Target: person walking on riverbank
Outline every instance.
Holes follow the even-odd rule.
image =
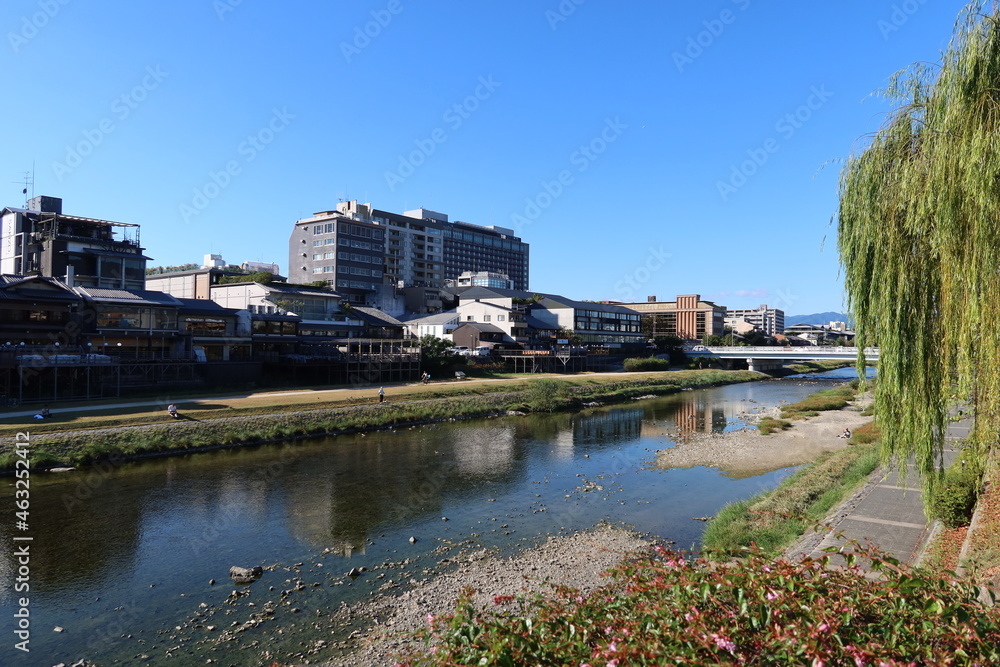
[[[380,387],[378,391],[378,402],[380,403],[384,402],[384,388]]]

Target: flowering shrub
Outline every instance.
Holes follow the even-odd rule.
[[[426,651],[405,657],[401,665],[560,665],[614,667],[630,665],[925,665],[1000,665],[1000,609],[984,606],[976,600],[977,588],[958,582],[929,578],[869,549],[846,555],[847,567],[831,567],[828,558],[801,561],[773,560],[751,550],[740,561],[722,564],[659,548],[651,555],[622,565],[610,573],[611,583],[586,597],[569,588],[559,588],[550,596],[496,596],[493,610],[475,609],[469,589],[462,595],[453,614],[432,619],[431,628],[422,633],[431,645]],[[882,570],[879,578],[866,577],[863,569]]]

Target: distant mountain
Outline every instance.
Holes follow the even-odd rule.
[[[832,321],[848,321],[847,314],[836,312],[824,312],[807,315],[786,315],[784,321],[786,327],[798,324],[823,325],[827,324]]]

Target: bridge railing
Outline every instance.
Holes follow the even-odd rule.
[[[777,357],[793,358],[798,357],[819,357],[826,356],[842,358],[857,356],[859,348],[846,346],[711,346],[698,346],[694,349],[684,351],[692,356],[705,355],[723,355]],[[879,358],[879,347],[866,347],[863,352],[867,358]]]

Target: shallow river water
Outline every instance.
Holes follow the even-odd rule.
[[[683,548],[697,548],[705,523],[694,519],[714,515],[724,504],[773,488],[792,468],[738,480],[706,467],[666,470],[652,466],[655,451],[672,445],[671,434],[686,430],[718,431],[743,427],[744,413],[797,400],[832,383],[855,377],[852,368],[816,375],[719,387],[570,414],[474,420],[191,455],[62,474],[33,473],[31,478],[30,591],[18,593],[13,519],[0,522],[0,613],[4,617],[0,664],[49,666],[85,658],[100,664],[243,665],[271,664],[260,659],[260,646],[268,646],[277,661],[347,630],[337,627],[337,607],[367,598],[382,589],[401,590],[410,579],[432,576],[441,557],[486,548],[505,554],[536,544],[545,537],[589,528],[601,521],[627,525]],[[270,567],[237,604],[226,603],[234,588],[227,574],[232,565]],[[30,653],[14,649],[18,597],[30,597]],[[0,507],[14,508],[14,478],[3,479]],[[344,575],[354,567],[377,568],[378,575],[351,578]],[[274,608],[258,625],[253,614]],[[315,663],[326,655],[321,647],[310,659]]]

